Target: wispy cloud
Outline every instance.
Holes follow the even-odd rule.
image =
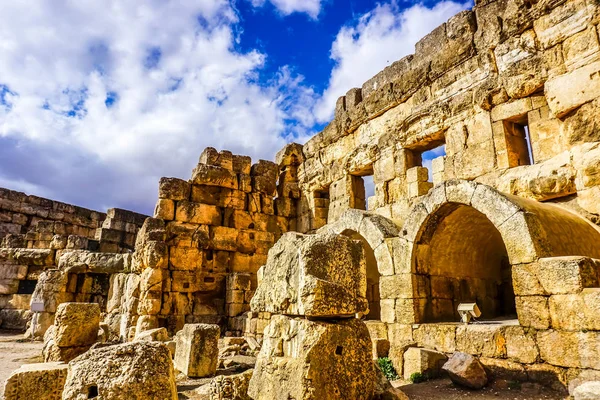
[[[295,13],[306,13],[313,19],[317,19],[321,11],[323,0],[249,0],[254,7],[262,7],[269,1],[282,15],[286,16]]]
[[[303,102],[313,101],[311,90],[303,86],[301,79],[284,67],[276,78],[264,85],[257,78],[267,56],[256,51],[241,53],[234,50],[236,15],[229,2],[225,0],[173,2],[107,0],[102,2],[39,1],[33,4],[22,2],[4,2],[0,7],[0,135],[3,153],[0,159],[0,184],[96,208],[111,204],[150,212],[155,201],[158,177],[165,175],[187,177],[204,147],[213,146],[268,159],[288,140],[305,139],[314,121],[303,109]]]
[[[386,3],[380,3],[371,11],[359,17],[339,31],[333,44],[330,55],[335,63],[328,86],[316,108],[317,119],[321,122],[329,121],[333,116],[336,100],[353,87],[358,87],[388,65],[413,52],[415,43],[432,30],[463,9],[467,8],[472,4],[449,1],[439,2],[430,8],[421,3],[402,10],[400,1],[394,0]]]

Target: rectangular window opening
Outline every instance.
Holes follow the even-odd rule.
[[[526,165],[533,165],[534,161],[532,149],[532,145],[528,123],[526,115],[520,117],[503,121],[506,143],[509,168]]]
[[[317,229],[327,224],[330,202],[330,197],[329,186],[328,186],[316,191],[313,194],[313,212],[312,229]]]
[[[368,210],[368,200],[375,195],[375,187],[373,177],[374,173],[373,166],[369,165],[350,175],[351,181],[351,190],[350,207],[355,209],[364,210]]]
[[[436,183],[437,179],[434,179],[434,175],[443,174],[443,166],[444,168],[443,157],[446,155],[445,144],[424,151],[420,154],[421,166],[427,168],[428,176],[428,182]]]

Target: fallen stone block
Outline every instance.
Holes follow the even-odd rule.
[[[409,347],[404,354],[404,380],[410,380],[411,375],[415,373],[419,373],[431,378],[439,376],[443,365],[448,359],[446,355],[436,351],[421,348]]]
[[[593,381],[591,382],[587,382],[582,384],[576,388],[573,393],[574,400],[595,400],[600,399],[600,381]]]
[[[56,331],[54,338],[55,342],[58,347],[68,347],[89,346],[96,342],[98,334],[100,321],[100,308],[98,304],[94,303],[63,303],[58,306],[55,318]]]
[[[443,365],[442,369],[448,373],[451,380],[456,384],[474,389],[482,389],[487,383],[487,376],[483,366],[476,358],[468,354],[458,352],[453,354],[451,358]]]
[[[366,268],[364,252],[361,244],[345,236],[329,233],[310,235],[290,233],[284,234],[269,252],[267,263],[264,270],[264,277],[251,301],[252,312],[267,312],[295,316],[330,317],[349,316],[360,312],[368,313],[368,303],[366,299]]]
[[[66,347],[61,347],[57,346],[55,341],[53,337],[46,341],[42,350],[42,354],[43,358],[46,363],[51,362],[63,362],[67,363],[82,354],[88,351],[91,347],[91,345],[82,346]]]
[[[210,383],[209,396],[210,400],[252,400],[248,395],[248,385],[253,373],[252,368],[240,374],[226,376],[222,375],[213,378]]]
[[[316,321],[275,315],[265,330],[263,346],[258,356],[248,393],[253,400],[289,399],[371,399],[374,393],[377,375],[372,358],[371,343],[368,330],[363,322],[356,319],[343,320],[335,322]]]
[[[177,393],[173,365],[168,348],[162,343],[140,341],[111,346],[96,348],[70,362],[62,400],[74,400],[87,399],[96,397],[104,399],[119,400],[139,400],[154,399],[177,400]]]
[[[135,341],[151,341],[168,342],[170,339],[165,327],[144,331],[135,337]]]
[[[12,373],[6,381],[4,389],[4,400],[10,400],[38,399],[51,400],[61,400],[67,374],[68,365],[60,362],[53,363],[40,363],[23,365]]]
[[[215,375],[218,361],[218,341],[220,334],[220,329],[218,325],[200,324],[186,324],[182,330],[175,335],[176,347],[174,362],[175,368],[189,377],[199,378]]]

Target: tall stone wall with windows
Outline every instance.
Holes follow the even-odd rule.
[[[418,42],[413,54],[393,63],[358,88],[351,89],[338,100],[333,121],[303,146],[304,162],[299,166],[298,174],[302,196],[298,213],[298,231],[311,231],[337,219],[349,208],[366,209],[376,212],[401,224],[417,199],[428,192],[433,185],[449,179],[477,180],[503,192],[542,201],[559,201],[595,221],[600,213],[598,167],[600,156],[598,125],[600,86],[600,49],[597,26],[600,7],[594,0],[544,1],[516,0],[475,1],[475,8],[457,14]],[[363,176],[374,176],[374,195],[364,203]],[[445,145],[445,152],[432,160],[423,160],[425,152]]]

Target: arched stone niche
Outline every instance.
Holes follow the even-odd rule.
[[[394,275],[393,243],[398,240],[399,229],[392,221],[379,215],[356,209],[349,209],[335,222],[324,226],[320,231],[328,231],[348,236],[363,243],[367,264],[367,298],[369,299],[370,311],[365,319],[372,320],[381,320],[381,304],[380,277]]]
[[[542,203],[502,193],[488,186],[469,181],[451,180],[435,187],[414,206],[400,233],[403,250],[396,258],[396,276],[403,276],[396,284],[404,287],[395,298],[394,322],[415,323],[458,320],[455,311],[458,302],[477,301],[483,312],[482,318],[510,317],[514,310],[514,295],[512,288],[524,283],[519,281],[534,278],[521,275],[511,277],[511,266],[535,263],[540,257],[583,256],[599,258],[600,251],[594,244],[600,241],[600,231],[585,219],[554,204]]]

